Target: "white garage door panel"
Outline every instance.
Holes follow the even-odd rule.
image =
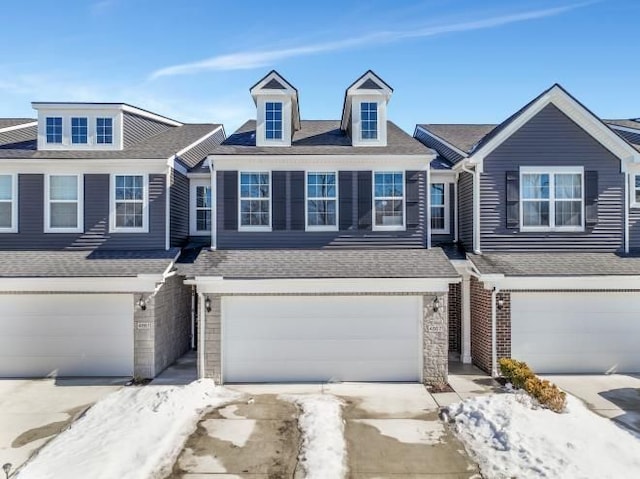
[[[0,327],[3,333],[0,337],[0,377],[38,377],[50,375],[63,376],[130,376],[133,371],[133,303],[131,295],[122,294],[108,295],[87,294],[83,295],[53,294],[49,295],[12,295],[0,296]]]
[[[419,297],[401,297],[339,297],[224,297],[222,308],[223,320],[223,375],[226,382],[299,381],[322,381],[332,379],[351,381],[415,381],[420,380]]]
[[[631,293],[511,293],[512,334],[512,357],[526,361],[539,373],[579,373],[640,372],[640,349],[636,340],[640,335],[640,295]]]

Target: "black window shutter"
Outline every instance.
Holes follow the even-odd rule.
[[[223,224],[225,230],[238,230],[238,171],[225,171],[216,173],[223,176],[222,184],[223,188],[222,194],[223,198],[223,207],[224,215]]]
[[[585,222],[587,227],[594,227],[598,221],[598,171],[585,171]]]
[[[358,174],[358,229],[372,229],[372,171],[359,171]]]
[[[420,218],[420,184],[421,176],[425,173],[418,171],[408,171],[405,173],[406,203],[406,224],[407,228],[416,228],[419,226]]]
[[[286,229],[286,172],[282,171],[274,171],[272,174],[272,230],[282,230]]]
[[[519,228],[519,211],[520,207],[519,176],[519,171],[506,171],[506,227],[512,229]]]
[[[291,230],[305,230],[305,196],[304,192],[305,184],[304,171],[291,171],[291,196],[290,200],[291,216]]]
[[[351,171],[338,171],[338,186],[339,218],[339,230],[347,230],[352,229],[353,225],[352,223],[353,219],[353,193],[352,195],[353,176]]]

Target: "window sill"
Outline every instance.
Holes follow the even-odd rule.
[[[44,231],[45,234],[55,234],[84,233],[84,230],[80,228],[45,228]]]
[[[334,232],[339,230],[338,226],[307,226],[305,230],[305,231],[310,232]]]
[[[149,232],[148,228],[110,228],[108,233],[116,233],[114,234],[123,233],[149,233]]]
[[[450,231],[449,230],[441,229],[434,229],[432,228],[430,232],[432,233],[430,234],[441,235],[449,235],[450,233]]]
[[[270,232],[272,231],[272,227],[270,226],[239,226],[238,229],[239,232]]]
[[[585,232],[585,227],[564,227],[550,228],[520,227],[519,231],[526,233],[543,233],[547,232],[562,233],[572,233],[570,232],[578,233]]]
[[[406,231],[406,227],[404,226],[375,226],[375,224],[372,228],[372,231]]]
[[[17,228],[0,228],[0,234],[5,233],[10,233],[8,234],[15,233],[13,234],[18,233],[18,232]]]

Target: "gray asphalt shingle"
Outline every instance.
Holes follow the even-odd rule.
[[[466,153],[470,152],[476,144],[480,142],[486,135],[494,129],[497,125],[493,124],[421,124],[420,127],[430,132],[436,136]]]
[[[375,250],[220,250],[216,251],[206,250],[201,251],[194,263],[178,265],[179,271],[190,277],[203,276],[219,276],[232,279],[260,279],[313,278],[457,278],[458,274],[440,248],[431,249]]]
[[[541,253],[488,253],[480,255],[468,254],[469,258],[481,274],[503,274],[507,276],[611,276],[640,275],[640,256],[623,256],[613,253],[594,253],[545,252]]]
[[[360,155],[382,155],[397,154],[402,155],[435,154],[435,152],[424,145],[391,122],[387,122],[387,147],[353,147],[349,136],[340,129],[340,120],[302,120],[300,130],[296,131],[293,137],[291,147],[256,147],[255,138],[256,120],[249,120],[223,142],[212,150],[211,154],[218,155],[236,154],[267,155],[296,154],[309,155],[353,154]]]
[[[0,130],[6,128],[12,127],[27,123],[31,123],[37,121],[36,119],[26,118],[0,118]]]
[[[61,277],[134,277],[140,274],[161,274],[168,268],[179,252],[179,248],[173,248],[169,250],[129,251],[100,250],[92,251],[0,251],[0,277],[9,278],[46,277],[50,278]]]

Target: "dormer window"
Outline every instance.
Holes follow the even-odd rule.
[[[265,135],[267,140],[275,139],[279,140],[282,139],[282,102],[265,102]]]
[[[86,144],[88,141],[88,121],[86,117],[71,117],[71,136],[73,144]]]
[[[62,117],[46,117],[46,135],[47,143],[55,144],[62,143],[63,132],[62,123]]]
[[[100,118],[96,118],[96,142],[99,144],[113,144],[113,118],[102,118],[98,117]]]
[[[361,136],[363,140],[371,139],[375,141],[378,137],[378,125],[377,110],[378,104],[375,102],[363,102],[360,104],[361,118]]]

